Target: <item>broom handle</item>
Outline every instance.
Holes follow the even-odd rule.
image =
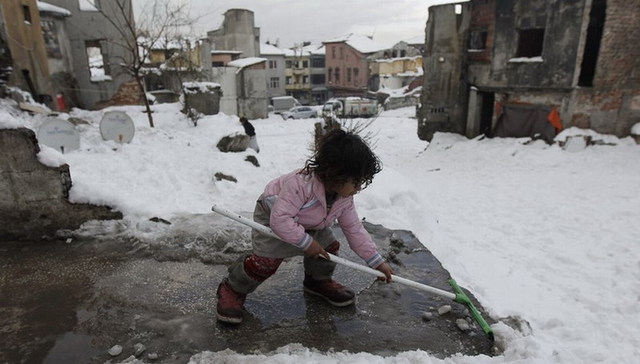
[[[252,228],[265,235],[281,240],[270,228],[238,214],[216,205],[213,205],[211,209],[215,212]],[[404,278],[392,274],[392,280],[401,284],[454,300],[456,299],[456,294]],[[384,273],[366,266],[338,257],[332,254],[328,253],[330,260],[336,263],[347,266],[356,270],[373,275],[378,277],[385,278]]]

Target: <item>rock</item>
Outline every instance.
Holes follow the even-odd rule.
[[[123,350],[122,346],[118,345],[114,345],[113,347],[108,350],[108,354],[113,357],[117,356],[121,354]]]
[[[249,144],[250,138],[248,135],[243,135],[237,134],[223,137],[216,145],[218,149],[222,152],[241,152],[246,150]]]
[[[452,309],[450,305],[444,305],[438,308],[438,313],[439,315],[443,315],[451,311],[451,309]]]
[[[147,358],[150,360],[157,360],[159,356],[158,355],[158,354],[154,352],[155,353],[149,353],[147,354]]]
[[[220,172],[215,173],[215,177],[217,181],[226,180],[236,183],[237,183],[237,179],[235,177],[228,175],[226,175]]]
[[[148,220],[150,221],[158,223],[162,223],[164,224],[171,225],[171,222],[168,221],[164,219],[157,217],[153,217]]]
[[[457,319],[456,322],[456,324],[460,330],[464,331],[468,331],[470,329],[470,325],[469,324],[466,320],[462,319]]]
[[[430,321],[433,317],[433,313],[426,311],[422,314],[422,319],[425,321]]]
[[[139,357],[146,349],[146,348],[142,343],[138,343],[134,345],[134,355],[135,357]]]
[[[255,166],[258,167],[260,167],[259,163],[256,157],[252,155],[250,155],[245,158],[245,161],[247,161],[251,163]]]

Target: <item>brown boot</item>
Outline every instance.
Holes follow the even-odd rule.
[[[354,292],[336,281],[331,279],[317,280],[313,279],[310,275],[306,275],[303,283],[305,292],[316,295],[323,298],[331,304],[338,307],[348,306],[355,303],[355,296]]]
[[[237,324],[241,323],[243,319],[244,310],[244,304],[246,295],[235,292],[231,287],[226,278],[219,286],[217,292],[217,320],[228,323]]]

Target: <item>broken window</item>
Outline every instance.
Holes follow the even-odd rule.
[[[110,80],[111,71],[106,52],[106,42],[102,40],[90,40],[85,42],[85,46],[91,79],[91,81],[101,81]]]
[[[82,11],[98,11],[100,8],[100,0],[79,0],[79,9]]]
[[[481,50],[486,50],[487,31],[479,30],[472,30],[470,33],[468,49],[476,51]]]
[[[518,43],[516,55],[515,57],[524,57],[528,58],[537,57],[542,55],[545,28],[533,28],[531,29],[520,29],[518,35]]]
[[[30,7],[27,5],[22,5],[24,20],[27,23],[31,24],[31,20]]]
[[[597,63],[603,32],[606,15],[606,0],[594,0],[591,7],[590,16],[583,56],[578,83],[579,86],[589,87],[593,86],[593,80],[595,75]]]

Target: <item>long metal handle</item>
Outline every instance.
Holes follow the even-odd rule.
[[[271,229],[243,216],[216,205],[213,205],[211,209],[215,212],[252,228],[265,235],[278,239],[280,239]],[[456,299],[456,294],[404,278],[396,275],[392,275],[392,280],[401,284],[454,300]],[[329,253],[330,260],[338,264],[344,265],[362,272],[370,274],[375,276],[384,278],[385,276],[382,272],[353,262],[336,256]]]

